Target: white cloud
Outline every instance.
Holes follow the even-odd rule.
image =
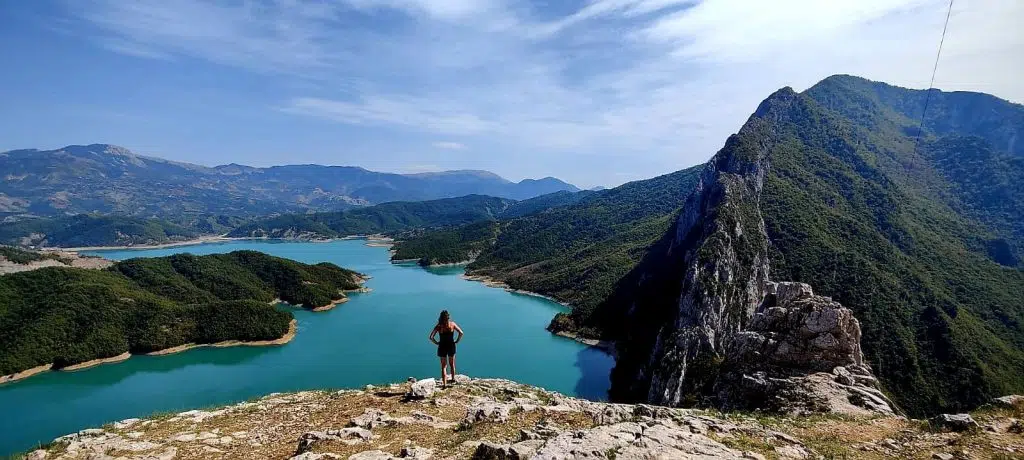
[[[847,73],[910,87],[927,86],[948,0],[702,0],[592,0],[575,11],[551,17],[536,6],[507,0],[346,0],[337,2],[284,0],[268,3],[225,4],[190,0],[101,1],[76,9],[115,52],[150,57],[179,55],[315,83],[296,93],[292,85],[279,93],[280,111],[361,127],[370,126],[419,135],[457,136],[481,151],[522,157],[514,167],[534,169],[509,176],[555,175],[580,183],[613,183],[656,175],[707,160],[770,92],[787,85],[802,90],[830,74]],[[941,89],[982,90],[1023,102],[1024,36],[1017,23],[1024,14],[1024,2],[1017,0],[961,0],[956,2],[936,83]]]
[[[432,144],[435,148],[450,150],[464,150],[467,148],[466,145],[458,142],[450,141],[439,141]]]

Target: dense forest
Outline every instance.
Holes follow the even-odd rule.
[[[469,195],[461,197],[418,202],[393,202],[339,212],[304,214],[289,214],[253,222],[239,227],[227,235],[231,237],[306,238],[330,238],[342,236],[390,233],[418,228],[461,225],[484,220],[493,220],[513,204],[513,200],[480,195]]]
[[[1020,128],[1024,108],[978,93],[935,93],[942,103],[930,108],[921,145],[915,146],[916,123],[902,108],[908,104],[923,108],[924,91],[908,90],[853,77],[840,76],[827,79],[805,92],[805,104],[775,127],[787,139],[771,156],[772,167],[765,183],[761,207],[773,248],[770,273],[773,279],[803,281],[854,310],[862,325],[865,353],[899,403],[910,410],[957,410],[975,406],[997,395],[1024,391],[1024,276],[1018,265],[1024,225],[1020,178],[1024,172],[1018,152],[1007,151],[1001,133]],[[1016,118],[1009,116],[994,126],[989,118],[961,119],[964,110],[1016,110]]]
[[[116,246],[163,243],[191,239],[205,232],[160,219],[119,216],[106,216],[87,214],[80,214],[72,216],[48,218],[32,218],[0,224],[0,243],[12,245],[50,247]],[[209,220],[204,219],[195,223],[213,228]]]
[[[534,212],[485,225],[479,224],[432,232],[401,240],[395,247],[394,260],[419,259],[423,264],[456,262],[475,259],[467,268],[469,273],[497,278],[515,288],[544,294],[574,305],[573,318],[581,324],[588,324],[591,310],[608,296],[619,279],[635,266],[650,245],[664,233],[696,181],[700,168],[696,167],[651,179],[633,182],[608,190],[587,192],[578,198],[547,202],[545,206],[532,206]],[[599,335],[595,329],[589,335]]]
[[[360,274],[329,263],[309,265],[252,251],[237,251],[232,253],[200,256],[181,254],[166,257],[128,259],[103,270],[51,267],[0,276],[0,376],[51,363],[58,368],[94,359],[115,356],[126,352],[145,353],[189,343],[210,343],[227,340],[266,340],[279,338],[287,332],[292,315],[269,304],[275,299],[310,308],[326,305],[345,296],[344,291],[357,289],[363,278]]]

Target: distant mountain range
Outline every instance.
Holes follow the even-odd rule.
[[[577,187],[552,177],[512,182],[488,171],[465,170],[412,174],[381,173],[350,166],[292,165],[260,168],[236,164],[209,167],[138,155],[124,148],[106,144],[68,146],[54,150],[24,149],[0,153],[0,216],[27,214],[41,216],[90,213],[166,218],[207,214],[234,216],[259,216],[284,212],[333,211],[393,201],[417,201],[477,194],[520,200],[559,191],[578,191]]]

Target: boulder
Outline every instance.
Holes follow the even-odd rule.
[[[472,460],[510,460],[513,458],[510,450],[510,446],[489,442],[481,442],[477,447],[472,457]]]
[[[348,460],[392,460],[394,457],[387,453],[379,450],[371,450],[357,453],[348,457]]]
[[[968,414],[942,414],[928,420],[933,429],[946,430],[956,432],[972,431],[980,429],[979,424]]]
[[[390,415],[385,412],[378,409],[370,408],[364,410],[363,414],[352,419],[349,424],[352,426],[364,428],[371,430],[379,426],[388,426],[396,424],[396,423]]]
[[[400,454],[400,458],[422,460],[430,459],[433,454],[433,450],[427,448],[411,446],[402,447]]]
[[[342,459],[343,457],[339,455],[332,453],[314,453],[308,452],[303,454],[295,455],[288,460],[311,460]]]
[[[992,403],[998,407],[1011,408],[1015,407],[1019,405],[1024,405],[1024,395],[1008,395],[993,399]]]
[[[528,440],[515,443],[509,447],[510,458],[517,460],[524,460],[532,458],[539,449],[543,446],[544,442],[543,440]]]
[[[427,398],[434,394],[437,388],[437,381],[433,378],[428,378],[426,379],[419,380],[412,384],[409,393],[409,397],[419,399]]]
[[[485,401],[473,404],[468,407],[463,420],[463,424],[471,424],[488,421],[493,422],[507,422],[511,408],[508,404],[490,401]]]

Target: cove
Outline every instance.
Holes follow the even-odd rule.
[[[426,269],[413,265],[390,264],[387,248],[365,246],[364,240],[346,240],[320,243],[241,240],[219,243],[156,249],[89,252],[116,260],[183,253],[206,254],[249,249],[308,263],[328,261],[372,276],[366,284],[373,292],[351,295],[351,300],[327,312],[312,312],[287,306],[298,320],[298,334],[288,345],[269,347],[200,348],[165,356],[134,356],[126,361],[72,372],[49,372],[0,387],[0,455],[26,450],[63,434],[127,418],[234,403],[270,393],[316,389],[357,388],[370,384],[403,381],[408,377],[437,377],[439,373],[435,347],[426,339],[442,308],[448,309],[467,334],[457,350],[457,371],[471,376],[505,378],[584,398],[605,400],[613,359],[603,352],[549,333],[544,328],[562,306],[542,298],[508,292],[461,278],[462,267]]]

